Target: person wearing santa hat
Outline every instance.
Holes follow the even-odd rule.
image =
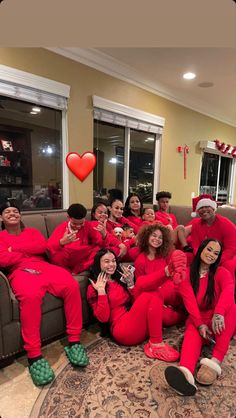
[[[196,254],[198,248],[203,241],[208,238],[213,238],[219,240],[222,244],[223,248],[223,252],[221,260],[221,264],[226,268],[234,275],[236,267],[236,226],[226,217],[216,214],[217,204],[210,195],[201,195],[193,199],[193,211],[192,216],[198,215],[200,218],[196,218],[192,224],[186,227],[186,234],[191,234],[193,253]]]

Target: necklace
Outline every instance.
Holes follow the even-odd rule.
[[[209,270],[209,268],[204,267],[206,268],[203,267],[202,269],[200,266],[199,273],[200,277],[206,276],[205,275]]]

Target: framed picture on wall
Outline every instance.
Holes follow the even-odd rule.
[[[11,141],[9,140],[1,139],[1,144],[3,152],[4,151],[13,151],[13,146]]]

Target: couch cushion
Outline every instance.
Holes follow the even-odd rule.
[[[185,225],[192,219],[194,219],[191,216],[192,211],[192,207],[190,206],[185,206],[171,205],[170,208],[170,213],[173,213],[176,217],[177,221],[179,225]]]
[[[25,226],[25,227],[34,228],[38,229],[43,235],[47,240],[47,231],[43,214],[25,214],[23,215],[22,216],[22,220]]]
[[[57,226],[66,221],[67,217],[67,212],[65,211],[63,212],[47,214],[45,216],[45,220],[48,236],[49,237]]]

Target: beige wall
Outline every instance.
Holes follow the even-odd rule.
[[[68,118],[69,151],[74,151],[80,153],[93,150],[93,128],[92,95],[97,95],[113,101],[164,117],[166,121],[163,136],[161,161],[160,188],[172,191],[173,197],[172,204],[191,204],[191,192],[198,194],[199,180],[199,173],[201,161],[201,153],[198,147],[199,140],[212,140],[218,138],[220,141],[236,145],[236,129],[230,126],[162,98],[135,86],[107,75],[83,65],[40,48],[0,48],[0,63],[71,85],[71,96],[69,101]],[[91,175],[82,183],[70,174],[69,179],[70,202],[79,201],[89,207],[92,203],[92,194],[93,184]],[[182,145],[186,143],[190,148],[187,165],[187,180],[183,179],[183,156],[177,153],[176,149],[178,145]],[[236,201],[236,190],[235,192],[234,204]]]

